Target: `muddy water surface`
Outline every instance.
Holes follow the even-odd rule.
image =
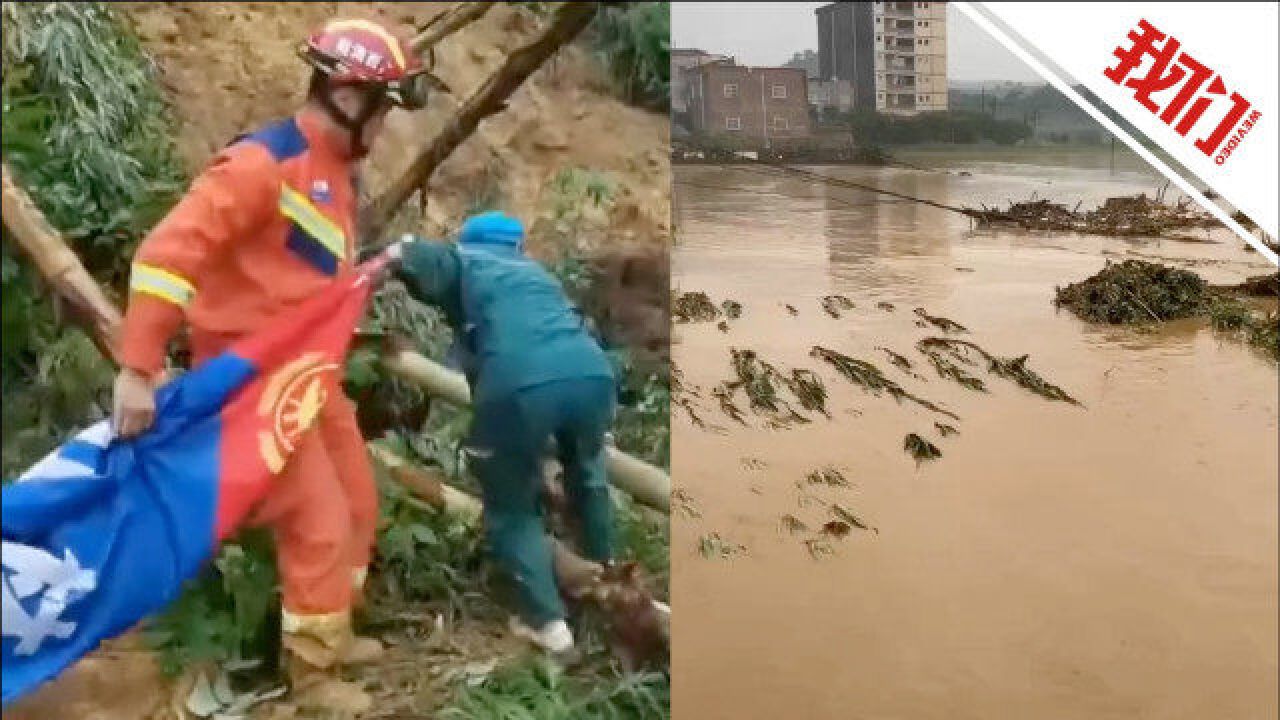
[[[1208,245],[1023,233],[973,233],[964,217],[924,206],[711,167],[679,167],[676,172],[677,246],[673,258],[673,287],[739,300],[746,311],[724,334],[712,324],[676,325],[672,356],[688,381],[702,388],[694,407],[712,429],[698,429],[679,408],[673,416],[673,475],[699,516],[673,515],[674,711],[676,718],[1085,719],[1266,718],[1277,713],[1277,372],[1274,362],[1191,321],[1153,332],[1090,326],[1051,305],[1053,288],[1096,273],[1108,257],[1160,258],[1190,265],[1212,282],[1235,281],[1269,268],[1233,237],[1215,233]],[[1090,208],[1107,196],[1155,188],[1159,181],[1135,170],[1112,175],[1106,166],[1045,167],[1013,162],[958,163],[948,173],[866,168],[819,169],[950,204],[1002,203],[1032,194]],[[728,347],[750,347],[778,366],[816,369],[828,383],[832,418],[790,430],[769,430],[748,411],[748,429],[723,416],[709,390],[731,376]],[[978,370],[991,392],[976,393],[939,377],[913,344],[940,331],[915,326],[917,306],[967,325],[971,339],[998,356],[1029,354],[1031,367],[1081,400],[1083,408],[1049,401]],[[921,408],[865,393],[807,354],[815,342],[874,363],[890,378],[961,416],[955,423]],[[856,530],[817,561],[778,522],[788,512],[815,529],[832,516],[814,497],[850,508],[878,532]],[[827,464],[842,469],[852,488],[798,489],[804,474]],[[901,448],[907,432],[917,432],[941,448],[941,459],[918,466]],[[712,532],[747,549],[728,559],[703,558],[697,541]],[[821,312],[819,298],[844,293],[858,305],[838,320]],[[890,365],[879,345],[908,357],[923,380]],[[961,434],[941,439],[933,422],[953,423]]]

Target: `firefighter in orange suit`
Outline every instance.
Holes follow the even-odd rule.
[[[421,107],[433,79],[407,41],[377,24],[362,20],[335,20],[311,36],[300,51],[313,69],[307,101],[296,115],[239,138],[214,158],[183,198],[138,248],[132,268],[129,299],[120,344],[122,369],[115,384],[114,421],[121,436],[137,435],[151,425],[154,391],[168,343],[185,319],[189,327],[193,361],[199,363],[315,295],[355,260],[356,172],[392,106]],[[376,641],[354,638],[349,613],[360,596],[375,537],[377,498],[373,476],[350,400],[337,396],[326,403],[316,425],[296,450],[253,519],[274,529],[282,586],[286,648],[299,637],[328,653],[308,653],[341,661],[376,652]]]

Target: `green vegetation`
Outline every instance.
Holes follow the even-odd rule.
[[[932,112],[909,116],[895,116],[869,111],[841,114],[829,118],[828,122],[848,128],[858,143],[867,146],[886,146],[937,143],[972,144],[984,142],[1010,146],[1031,137],[1032,128],[1024,122],[1009,120],[998,120],[988,114],[964,110],[953,110],[945,112]]]
[[[611,720],[664,717],[669,714],[669,684],[666,677],[657,673],[622,674],[614,670],[607,670],[588,681],[581,680],[580,673],[568,673],[545,658],[531,658],[522,662],[499,669],[476,684],[461,683],[457,695],[437,716],[443,720],[556,720],[563,718]]]
[[[596,52],[608,69],[618,93],[630,103],[665,112],[669,105],[670,69],[669,48],[670,26],[670,4],[666,2],[638,2],[634,3],[621,3],[602,9],[593,24],[594,33],[593,42]]]
[[[101,3],[5,3],[3,7],[3,154],[6,162],[56,229],[63,232],[95,278],[118,293],[127,281],[129,257],[140,237],[163,212],[181,188],[183,174],[169,139],[168,113],[140,49]],[[113,370],[79,329],[65,329],[35,273],[7,240],[7,232],[0,263],[3,342],[0,357],[4,398],[2,461],[5,478],[21,471],[58,445],[71,432],[106,415]]]
[[[1057,289],[1054,302],[1059,307],[1066,307],[1084,320],[1114,324],[1143,324],[1192,317],[1206,317],[1215,329],[1238,338],[1280,360],[1280,317],[1276,312],[1264,310],[1241,299],[1241,295],[1274,296],[1275,276],[1259,276],[1237,286],[1213,287],[1191,271],[1139,260],[1127,260],[1120,263],[1107,263],[1103,270],[1089,278]]]

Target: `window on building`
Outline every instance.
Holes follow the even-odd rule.
[[[783,116],[773,116],[773,127],[777,130],[785,130],[789,129],[789,126],[787,118]]]
[[[725,124],[726,130],[735,131],[741,130],[741,121],[740,117],[725,117]]]
[[[787,96],[787,89],[785,85],[777,84],[773,84],[771,87],[771,97],[775,99],[785,99]]]
[[[735,83],[727,83],[723,85],[723,96],[727,98],[734,98],[738,96],[738,85]]]

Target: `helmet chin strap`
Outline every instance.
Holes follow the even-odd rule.
[[[348,132],[352,156],[356,158],[364,157],[370,149],[364,143],[363,132],[368,122],[377,112],[381,103],[378,90],[363,89],[361,107],[355,116],[347,115],[334,100],[335,87],[329,86],[320,95],[320,102],[331,118]]]

